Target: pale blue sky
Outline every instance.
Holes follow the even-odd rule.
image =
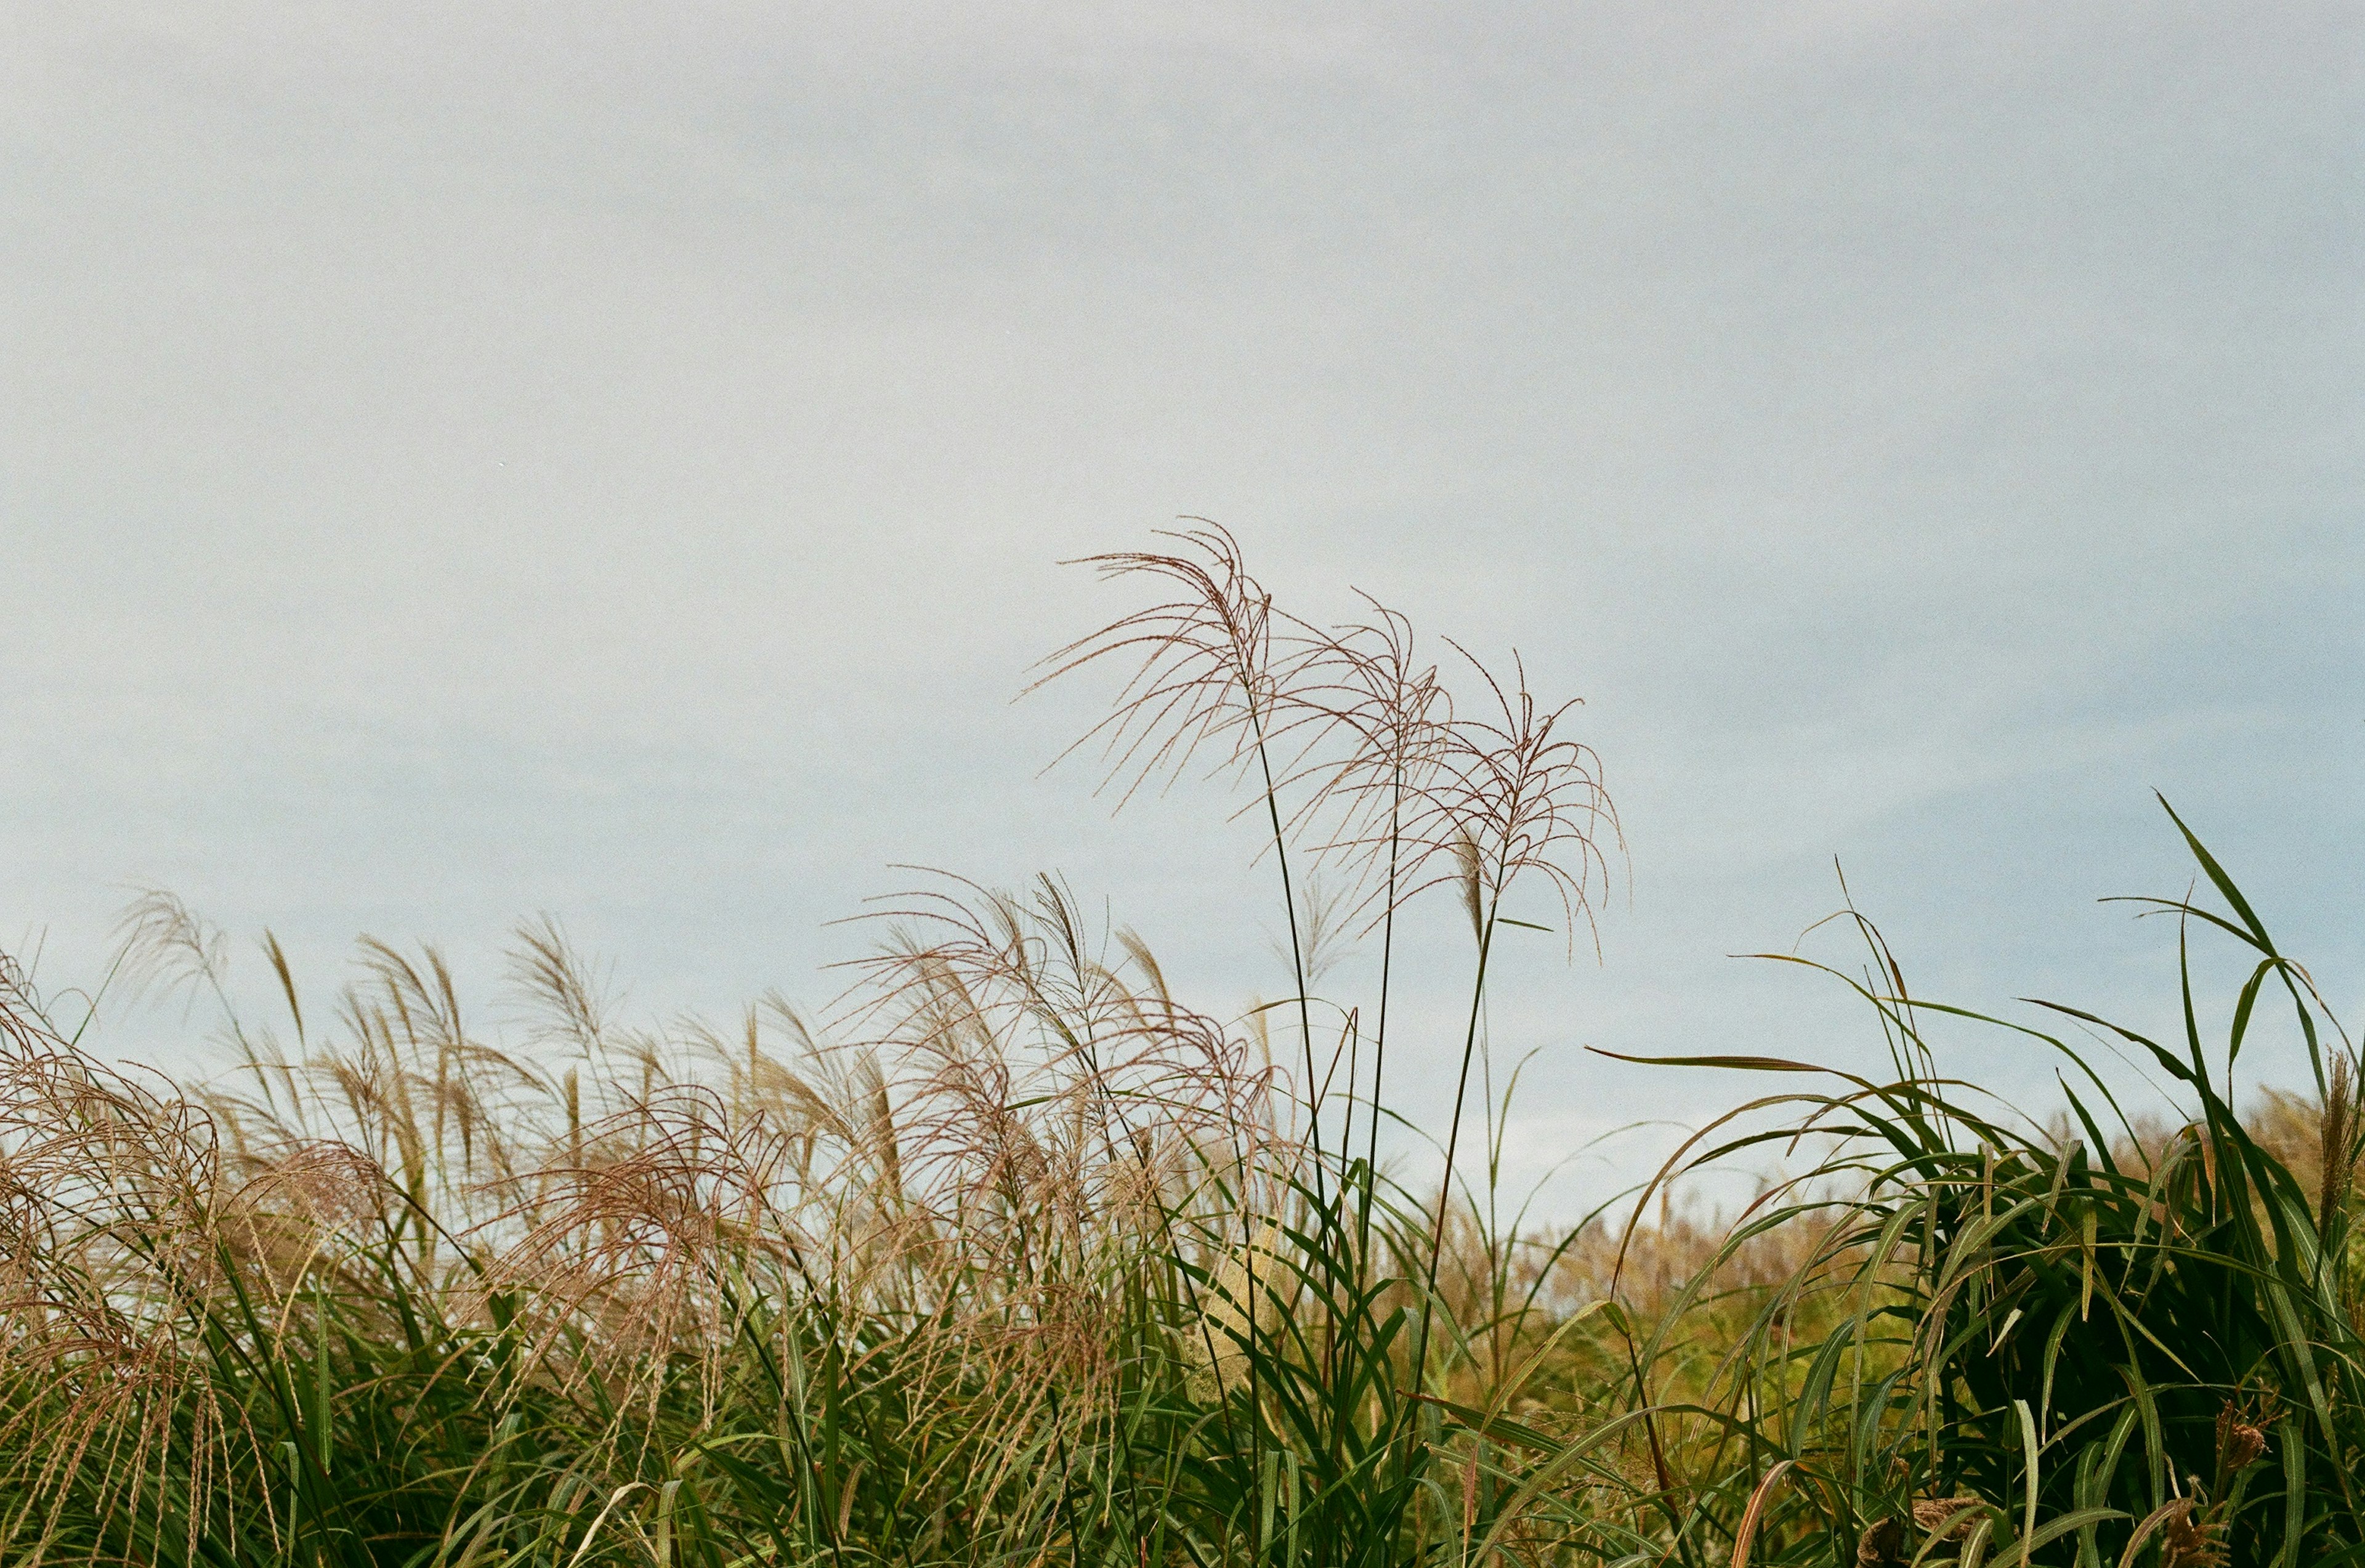
[[[1800,978],[1721,956],[1788,943],[1834,902],[1833,856],[1928,988],[1975,1003],[2040,991],[2158,1015],[2168,952],[2093,896],[2182,889],[2187,869],[2147,791],[2167,790],[2340,999],[2357,997],[2365,554],[2359,396],[2365,15],[2343,6],[847,6],[414,5],[0,7],[0,519],[9,603],[0,692],[0,922],[54,986],[95,976],[129,884],[167,885],[244,936],[273,925],[325,990],[354,934],[437,938],[485,980],[510,918],[551,910],[616,965],[641,1010],[727,1009],[767,985],[817,1000],[858,935],[823,926],[925,861],[994,880],[1055,867],[1149,935],[1210,1008],[1279,987],[1249,840],[1191,794],[1108,821],[1082,771],[1037,772],[1093,711],[1083,689],[1010,705],[1031,659],[1121,605],[1053,563],[1198,512],[1235,528],[1272,587],[1317,613],[1358,585],[1487,653],[1520,648],[1543,691],[1578,694],[1630,833],[1632,895],[1604,911],[1604,961],[1519,973],[1496,1020],[1505,1047],[1546,1047],[1519,1127],[1530,1161],[1633,1117],[1691,1114],[1745,1087],[1600,1067],[1575,1048],[1790,1050],[1861,1062],[1877,1039]],[[101,1047],[166,1055],[175,1014],[110,1019]],[[1441,1043],[1407,1083],[1442,1082],[1448,984],[1415,987]],[[2004,1049],[1975,1061],[2036,1096],[2044,1069]]]

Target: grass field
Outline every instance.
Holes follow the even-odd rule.
[[[2042,1126],[1940,1074],[1924,1027],[1983,1021],[1915,998],[1868,923],[1855,988],[1892,1063],[1883,1081],[1754,1057],[1664,1063],[1664,1073],[1726,1070],[1738,1114],[1701,1133],[1680,1164],[1716,1164],[1805,1137],[1813,1163],[1724,1225],[1627,1193],[1564,1233],[1497,1220],[1485,1028],[1491,951],[1510,911],[1552,904],[1575,947],[1620,857],[1615,811],[1570,715],[1460,656],[1426,664],[1401,616],[1317,628],[1275,608],[1217,531],[1099,561],[1145,608],[1046,660],[1044,678],[1114,665],[1128,684],[1084,748],[1120,796],[1194,766],[1231,768],[1258,823],[1295,975],[1291,995],[1245,1019],[1198,1013],[1127,932],[1102,933],[1056,879],[1004,893],[947,879],[888,922],[856,996],[823,1026],[770,1000],[728,1029],[620,1025],[555,926],[519,932],[510,983],[537,1023],[503,1045],[476,1035],[437,956],[365,943],[362,979],[324,1003],[264,945],[284,1002],[266,1024],[232,1008],[223,939],[170,897],[146,898],[127,919],[126,975],[196,989],[219,1004],[236,1070],[184,1090],[107,1070],[11,969],[0,1002],[0,1561],[12,1563],[585,1565],[1664,1563],[2326,1565],[2365,1559],[2365,1377],[2350,1236],[2359,1133],[2352,1044],[2201,841],[2185,834],[2205,898],[2160,902],[2186,1031],[2158,1042],[2057,1007],[2064,1099]],[[1451,900],[1468,916],[1444,1191],[1410,1186],[1384,1164],[1399,911]],[[2127,1118],[2086,1060],[2102,1038],[2146,1065],[2189,1119],[2170,1126]],[[2271,1015],[2284,1079],[2311,1087],[2236,1110],[2234,1066]],[[1326,994],[1318,952],[1350,941],[1381,956],[1373,995]],[[2230,998],[2194,995],[2188,943],[2238,951],[2249,978]]]

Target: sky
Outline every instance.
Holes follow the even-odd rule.
[[[1498,976],[1489,1029],[1504,1058],[1536,1049],[1509,1126],[1522,1180],[1630,1123],[1698,1122],[1757,1085],[1586,1055],[1759,1051],[1865,1067],[1880,1037],[1828,980],[1728,955],[1788,949],[1850,889],[1927,995],[1999,1010],[2040,994],[2153,1023],[2174,1007],[2173,934],[2098,897],[2185,891],[2192,866],[2151,793],[2172,800],[2338,1005],[2359,1000],[2365,305],[2365,17],[2348,5],[828,6],[549,4],[0,5],[0,936],[53,993],[95,983],[134,890],[172,889],[241,940],[276,931],[312,991],[334,989],[359,934],[442,945],[497,1030],[499,957],[512,922],[547,911],[613,969],[632,1013],[728,1014],[765,988],[824,1002],[876,932],[836,922],[935,867],[999,884],[1049,868],[1157,947],[1190,999],[1218,1014],[1285,991],[1269,866],[1220,790],[1191,787],[1112,812],[1088,767],[1047,767],[1108,694],[1086,680],[1018,700],[1039,656],[1134,602],[1062,560],[1140,544],[1186,513],[1227,525],[1280,601],[1318,620],[1371,593],[1492,661],[1512,653],[1600,755],[1626,839],[1595,954],[1542,939]],[[1450,1092],[1466,964],[1442,926],[1404,990],[1406,1103]],[[204,1018],[151,1000],[104,1007],[93,1048],[191,1071]],[[2031,1109],[2050,1103],[2052,1066],[2035,1048],[1967,1033],[1950,1056]],[[1613,1152],[1559,1177],[1551,1204],[1577,1204],[1640,1158]]]

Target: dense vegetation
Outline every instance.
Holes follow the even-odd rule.
[[[1754,1057],[1664,1065],[1779,1074],[1780,1089],[1699,1135],[1668,1172],[1771,1147],[1821,1152],[1716,1234],[1638,1193],[1554,1236],[1499,1217],[1489,1189],[1501,1123],[1484,1023],[1496,934],[1550,903],[1573,945],[1604,887],[1617,830],[1594,758],[1555,711],[1472,665],[1461,704],[1392,612],[1337,630],[1284,616],[1213,531],[1098,565],[1171,596],[1052,657],[1046,677],[1118,660],[1130,680],[1096,743],[1121,793],[1197,760],[1237,767],[1267,845],[1295,979],[1281,1004],[1222,1021],[1178,1000],[1139,940],[1094,928],[1054,879],[1009,894],[947,880],[894,917],[856,996],[824,1029],[768,1001],[731,1029],[620,1025],[555,927],[521,931],[512,977],[537,1024],[503,1046],[473,1028],[437,956],[364,944],[362,978],[321,1016],[266,938],[285,1016],[264,1027],[232,1007],[223,941],[170,898],[145,899],[128,923],[130,969],[209,992],[240,1065],[207,1086],[174,1089],[103,1069],[12,969],[0,1001],[0,1559],[11,1563],[359,1564],[1373,1564],[1508,1562],[2328,1564],[2365,1558],[2356,1471],[2365,1404],[2349,1225],[2359,1136],[2351,1045],[2214,858],[2187,834],[2211,902],[2163,901],[2178,935],[2185,1035],[2158,1043],[2061,1007],[2062,1117],[2040,1127],[1940,1072],[1929,1023],[2017,1027],[1914,1001],[1871,927],[1857,989],[1891,1046],[1886,1081]],[[1456,1100],[1438,1142],[1453,1183],[1416,1193],[1381,1170],[1398,912],[1428,896],[1459,900],[1469,927]],[[2233,1070],[2268,1014],[2292,1017],[2314,1090],[2236,1113]],[[2130,1121],[2079,1054],[2104,1038],[2139,1056],[2190,1116],[2180,1126]],[[2182,956],[2196,936],[2245,953],[2249,975],[2213,1033]],[[1326,995],[1322,955],[1343,939],[1379,949],[1374,995]]]

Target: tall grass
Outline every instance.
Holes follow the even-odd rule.
[[[1617,820],[1574,719],[1449,647],[1440,671],[1393,611],[1328,628],[1279,610],[1212,527],[1093,565],[1155,600],[1050,657],[1046,680],[1114,666],[1122,683],[1109,720],[1083,741],[1120,801],[1182,769],[1232,770],[1259,832],[1286,933],[1290,995],[1236,1019],[1195,1011],[1131,933],[1098,927],[1056,879],[1003,892],[946,878],[895,905],[849,999],[823,1025],[768,998],[729,1026],[625,1025],[554,925],[521,928],[510,954],[509,1038],[480,1026],[435,953],[364,943],[356,977],[322,1012],[266,937],[274,1021],[238,1009],[224,940],[171,898],[145,898],[127,920],[127,972],[208,997],[235,1068],[188,1088],[100,1065],[10,967],[0,1004],[0,1562],[189,1564],[1184,1564],[2331,1562],[2365,1554],[2350,1476],[2359,1417],[2349,1196],[2359,1144],[2353,1053],[2315,991],[2195,838],[2190,846],[2221,905],[2166,904],[2180,928],[2240,945],[2256,965],[2213,1046],[2187,974],[2181,1041],[2129,1036],[2191,1114],[2174,1128],[2129,1122],[2064,1031],[2066,1132],[2034,1126],[1942,1072],[1929,1027],[1973,1016],[1915,1000],[1872,928],[1858,989],[1892,1043],[1886,1082],[1756,1058],[1691,1061],[1795,1084],[1708,1128],[1652,1187],[1547,1233],[1496,1203],[1502,1112],[1485,1026],[1497,935],[1550,907],[1573,954],[1608,881]],[[1398,1042],[1454,1073],[1434,1187],[1382,1164],[1402,913],[1434,897],[1467,916],[1454,1037]],[[1807,1137],[1826,1155],[1723,1226],[1669,1201],[1682,1171]],[[2230,1082],[2241,1047],[2277,997],[2296,1021],[2315,1088],[2236,1116]],[[1338,943],[1376,946],[1377,987],[1361,997],[1323,989]]]

